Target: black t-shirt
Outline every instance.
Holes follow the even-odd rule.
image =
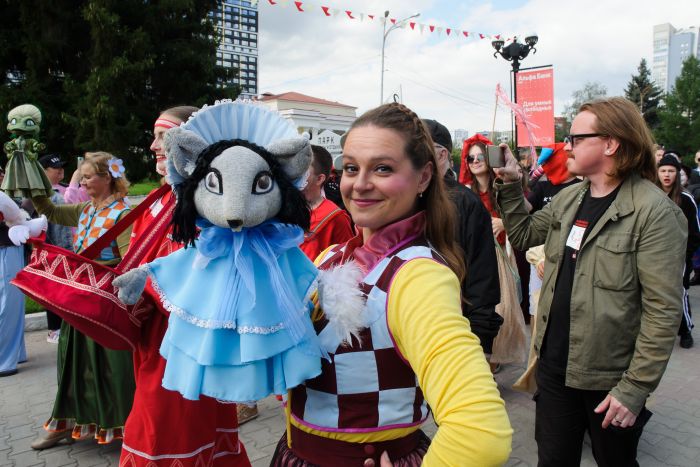
[[[553,197],[565,188],[567,187],[582,182],[577,178],[572,179],[574,180],[557,185],[552,184],[552,182],[548,180],[538,181],[533,187],[531,192],[527,195],[527,199],[533,207],[532,211],[533,213],[540,210],[545,206],[550,203]]]
[[[576,264],[579,248],[585,241],[588,234],[615,199],[619,190],[619,186],[614,191],[604,197],[596,198],[591,197],[589,188],[580,205],[571,230],[567,236],[567,243],[557,279],[549,315],[549,320],[541,351],[541,359],[548,368],[562,374],[566,371],[568,356],[570,321],[570,304]]]

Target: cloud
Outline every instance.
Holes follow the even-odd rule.
[[[672,3],[648,0],[635,1],[575,2],[559,0],[512,0],[508,2],[387,0],[381,2],[361,0],[314,0],[332,8],[382,15],[384,10],[391,10],[391,17],[402,18],[421,11],[419,22],[444,27],[454,27],[469,31],[523,35],[535,30],[539,34],[537,53],[526,58],[523,67],[553,64],[555,68],[555,110],[558,114],[570,100],[571,94],[587,81],[598,81],[606,85],[610,95],[621,95],[642,57],[651,59],[653,25],[668,22],[677,27],[688,27],[687,18],[700,19],[700,1],[680,0]],[[260,1],[259,91],[264,92],[295,91],[356,106],[360,113],[379,104],[382,27],[378,22],[325,17],[320,10],[298,13],[292,2],[285,8]],[[489,40],[455,38],[407,30],[394,30],[389,36],[385,50],[385,98],[401,92],[404,102],[423,117],[439,119],[451,129],[465,128],[472,132],[491,128],[494,115],[494,90],[498,82],[508,89],[510,65],[501,58],[495,59]],[[500,107],[496,115],[496,129],[510,128],[510,114]]]

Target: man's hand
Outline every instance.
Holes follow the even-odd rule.
[[[503,143],[499,145],[505,153],[505,167],[501,168],[493,168],[494,172],[498,178],[500,178],[503,182],[508,183],[520,181],[522,174],[519,168],[518,162],[511,152],[510,148],[507,144]]]
[[[612,423],[614,427],[625,428],[632,426],[635,422],[637,417],[614,397],[609,394],[594,410],[594,412],[600,414],[607,410],[607,412],[602,423],[602,428],[607,428]]]

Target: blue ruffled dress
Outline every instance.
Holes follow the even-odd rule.
[[[167,360],[162,387],[180,392],[186,399],[197,400],[200,394],[227,401],[246,402],[259,400],[272,393],[281,394],[320,373],[322,351],[310,320],[311,304],[310,295],[316,288],[317,269],[297,246],[304,239],[301,228],[272,220],[255,227],[236,232],[200,221],[202,230],[194,248],[181,249],[171,255],[157,259],[148,265],[151,280],[164,306],[172,314],[159,352]]]

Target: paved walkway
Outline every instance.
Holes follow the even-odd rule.
[[[44,330],[26,333],[29,361],[20,366],[20,373],[14,376],[0,379],[0,466],[26,467],[31,466],[59,467],[64,466],[117,466],[120,447],[117,443],[103,448],[89,440],[42,451],[34,451],[29,446],[32,440],[42,432],[41,426],[50,413],[56,388],[55,345],[46,343]],[[641,466],[700,466],[700,332],[696,331],[698,345],[689,351],[676,347],[661,385],[648,404],[654,415],[644,431],[639,448],[639,462]],[[508,366],[497,377],[514,428],[513,449],[508,466],[536,466],[536,446],[534,442],[534,403],[525,395],[508,389],[523,368]],[[254,467],[267,466],[274,448],[284,429],[284,420],[277,402],[271,397],[260,403],[260,417],[241,427],[241,436]],[[695,310],[700,310],[700,286],[691,289],[691,300]],[[595,466],[589,448],[585,448],[583,466]],[[432,423],[425,428],[429,435],[434,433],[435,427]]]

